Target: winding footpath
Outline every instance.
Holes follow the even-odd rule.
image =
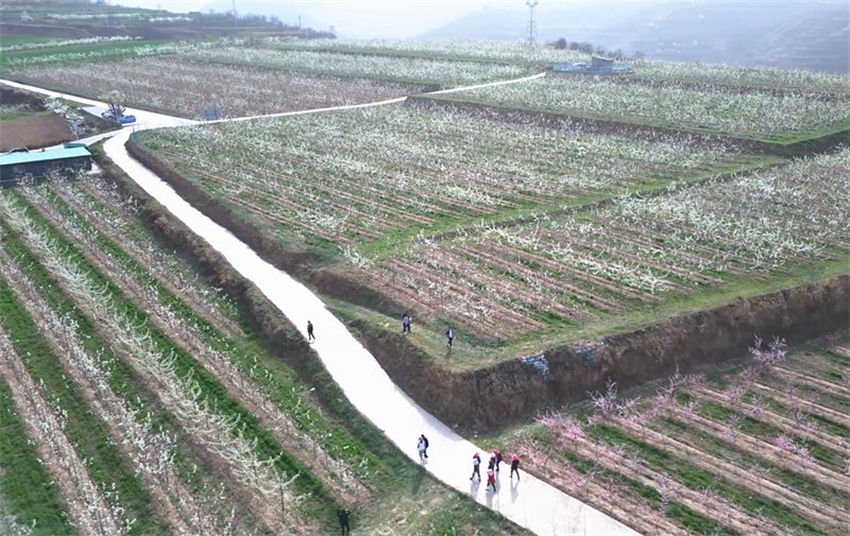
[[[632,536],[638,533],[603,513],[524,472],[519,483],[508,478],[508,468],[498,481],[498,492],[485,491],[485,483],[470,480],[472,454],[479,451],[486,462],[487,452],[464,439],[422,408],[395,385],[373,357],[345,327],[308,288],[262,259],[245,244],[183,200],[170,186],[128,154],[124,145],[134,130],[190,125],[198,122],[128,108],[139,120],[137,127],[117,130],[104,145],[106,154],[135,182],[180,220],[222,254],[242,276],[254,283],[266,296],[305,337],[308,319],[314,324],[316,338],[313,349],[351,403],[410,458],[418,463],[417,438],[424,433],[430,440],[429,457],[424,468],[441,481],[538,535],[567,536],[571,535]],[[381,102],[235,119],[240,120],[337,111],[402,102],[406,97]],[[99,102],[0,80],[0,83],[98,106]],[[474,87],[520,82],[543,76],[535,76]],[[456,88],[452,92],[471,88]]]

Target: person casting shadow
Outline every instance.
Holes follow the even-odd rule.
[[[337,512],[339,524],[341,529],[341,534],[344,536],[350,534],[349,518],[350,514],[350,510],[340,509]]]

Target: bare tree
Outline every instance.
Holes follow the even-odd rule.
[[[116,122],[119,122],[125,110],[126,98],[122,93],[117,90],[113,90],[99,96],[99,99],[107,103],[110,114],[110,119]]]

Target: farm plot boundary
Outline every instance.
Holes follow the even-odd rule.
[[[815,283],[738,300],[712,309],[675,317],[645,328],[604,338],[596,344],[580,347],[558,347],[542,352],[545,358],[538,360],[515,359],[472,371],[448,371],[423,350],[396,335],[367,321],[346,319],[358,337],[398,385],[445,422],[479,431],[489,431],[530,418],[547,409],[584,398],[587,392],[603,390],[607,381],[612,380],[624,388],[672,374],[677,370],[684,373],[700,365],[736,358],[756,334],[766,337],[781,336],[792,342],[800,342],[828,334],[845,326],[850,310],[850,276],[843,275]]]
[[[397,384],[442,420],[476,430],[491,429],[535,414],[543,409],[582,397],[589,390],[602,388],[609,377],[625,385],[671,373],[677,366],[684,370],[701,362],[718,361],[736,356],[739,349],[746,346],[754,333],[782,335],[790,340],[803,340],[834,331],[850,313],[850,276],[842,276],[817,283],[744,299],[710,310],[675,318],[638,331],[607,338],[603,347],[590,357],[571,348],[559,348],[546,352],[551,378],[545,382],[538,370],[517,359],[474,371],[454,372],[441,367],[421,349],[400,340],[391,333],[363,322],[349,320],[349,324]],[[311,256],[301,251],[288,255],[206,194],[193,186],[170,167],[131,140],[126,144],[130,153],[172,185],[179,194],[279,267],[309,279],[323,290],[347,293],[350,300],[380,301],[387,306],[393,305],[375,291],[351,280],[308,273]],[[249,286],[221,260],[206,264],[254,317],[264,337],[274,340],[284,335],[275,326],[273,307],[258,293],[245,291]],[[173,236],[188,248],[199,247],[189,233]]]
[[[514,117],[518,119],[534,121],[544,125],[564,124],[602,133],[629,133],[633,135],[651,139],[671,135],[684,135],[695,136],[697,142],[712,143],[724,142],[736,144],[741,151],[759,154],[768,154],[792,158],[812,155],[825,152],[845,142],[850,132],[850,123],[845,123],[814,136],[795,139],[788,142],[774,142],[743,137],[723,135],[681,128],[675,128],[641,123],[557,113],[521,108],[514,108],[464,99],[454,95],[446,96],[434,95],[432,96],[410,96],[405,103],[409,105],[442,106],[459,110],[488,110],[495,115]]]
[[[186,177],[169,162],[131,137],[126,146],[130,154],[172,186],[178,194],[214,221],[231,231],[235,236],[247,244],[266,260],[277,267],[307,281],[324,294],[360,306],[371,308],[383,313],[406,309],[395,298],[379,290],[343,269],[326,268],[328,251],[288,246],[280,241],[269,237],[253,223],[245,220],[231,208]],[[740,173],[781,164],[781,159],[773,157],[761,157],[758,162],[726,170],[719,175],[683,180],[681,186],[697,184],[709,180],[718,180],[735,177]],[[602,197],[596,201],[591,199],[580,205],[569,205],[545,212],[549,216],[584,211],[605,206],[611,203],[611,197]],[[527,217],[511,217],[494,220],[492,225],[498,227],[511,227],[538,217],[539,212]],[[434,240],[444,240],[465,231],[461,228],[442,231],[430,236]],[[666,187],[650,186],[646,187],[645,195],[657,195],[678,187],[675,183]],[[717,142],[708,142],[716,147]]]

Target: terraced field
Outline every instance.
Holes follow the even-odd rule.
[[[756,342],[750,352],[752,361],[736,375],[706,379],[700,376],[674,376],[652,397],[623,400],[617,397],[615,386],[593,396],[595,411],[581,417],[555,413],[539,419],[539,424],[518,434],[516,444],[531,471],[547,475],[551,482],[650,535],[685,534],[842,534],[850,521],[850,420],[846,417],[850,401],[850,350],[842,344],[816,350],[787,352],[780,341]]]
[[[116,43],[108,58],[100,57],[110,51],[95,43],[75,57],[73,52],[63,49],[53,55],[37,50],[19,52],[20,57],[10,59],[0,66],[6,76],[15,80],[95,98],[109,90],[120,90],[132,105],[193,118],[200,117],[202,108],[218,106],[224,116],[232,117],[361,103],[461,85],[515,78],[536,72],[523,65],[478,61],[474,58],[468,61],[369,54],[358,55],[306,50],[290,50],[272,47],[214,43],[172,43],[139,45],[132,43]]]
[[[850,219],[843,209],[850,201],[850,150],[799,161],[784,166],[728,179],[713,180],[653,194],[618,197],[611,204],[565,216],[542,216],[524,224],[481,226],[445,240],[420,240],[416,246],[392,251],[360,269],[357,276],[419,311],[435,311],[480,337],[506,340],[525,332],[545,329],[553,324],[575,328],[642,307],[655,307],[678,296],[723,286],[732,281],[759,280],[788,273],[789,269],[814,268],[820,262],[849,258]]]
[[[115,89],[126,95],[130,104],[197,119],[204,108],[217,106],[224,117],[234,117],[369,102],[421,91],[420,87],[359,79],[323,76],[302,72],[269,69],[251,65],[227,65],[203,63],[188,60],[181,56],[154,56],[102,64],[95,68],[90,64],[66,64],[32,68],[9,73],[12,78],[95,98],[108,90]]]
[[[526,68],[516,65],[474,61],[446,60],[431,58],[387,56],[372,54],[355,55],[326,51],[292,50],[277,48],[233,46],[231,47],[201,48],[195,49],[185,55],[187,59],[205,64],[243,65],[247,64],[271,69],[341,77],[351,77],[443,88],[515,78],[532,73]]]
[[[376,530],[387,523],[388,504],[413,509],[416,495],[391,482],[399,475],[420,472],[371,431],[358,428],[355,434],[322,410],[293,373],[253,335],[237,307],[215,289],[200,281],[194,268],[157,245],[157,239],[140,219],[135,199],[120,195],[110,181],[94,178],[79,182],[63,182],[0,192],[0,299],[4,313],[0,322],[0,400],[4,431],[20,430],[22,434],[4,434],[0,446],[0,490],[5,524],[13,528],[35,526],[34,534],[160,534],[185,533],[244,534],[276,533],[307,534],[330,532],[337,507],[353,508],[363,530]],[[418,534],[431,524],[455,524],[454,516],[469,516],[497,531],[522,532],[426,479],[420,491],[441,496],[442,508],[411,514],[410,534]],[[294,341],[290,352],[307,351]]]
[[[850,95],[850,81],[847,76],[809,71],[780,69],[776,68],[752,68],[705,64],[656,61],[643,61],[635,63],[635,72],[624,80],[658,84],[689,85],[737,89],[741,91],[767,91],[781,95],[786,94],[796,94],[807,95],[812,99],[825,99],[846,100]]]
[[[619,319],[663,315],[692,296],[716,296],[790,275],[833,271],[848,258],[850,221],[840,208],[850,202],[850,150],[781,164],[776,158],[746,154],[733,144],[697,140],[686,135],[645,138],[521,120],[509,121],[499,115],[412,105],[341,113],[143,133],[134,138],[256,229],[288,248],[296,245],[334,263],[336,272],[364,284],[416,314],[420,323],[435,329],[446,322],[460,327],[472,342],[472,361],[511,356],[511,341],[537,339],[542,331],[559,337],[566,327],[576,341]],[[494,352],[492,343],[510,345]]]
[[[426,41],[381,39],[369,40],[325,39],[299,40],[271,38],[258,43],[260,47],[282,50],[318,51],[350,54],[466,61],[489,62],[519,65],[544,69],[554,62],[589,61],[587,54],[569,50],[559,50],[548,46],[530,47],[523,41],[467,40],[430,40]]]
[[[365,339],[383,345],[376,357],[421,404],[439,392],[438,409],[454,416],[452,403],[474,408],[494,392],[509,398],[483,424],[529,414],[526,393],[552,402],[575,386],[554,373],[602,381],[617,365],[563,351],[582,363],[546,362],[546,349],[585,348],[579,343],[648,328],[671,317],[846,274],[850,252],[850,150],[835,136],[770,156],[770,147],[838,133],[850,126],[848,77],[639,61],[635,74],[621,78],[553,78],[429,97],[378,108],[140,132],[131,139],[131,149],[170,166],[168,177],[269,254],[300,265],[294,272],[324,292],[330,308]],[[0,532],[28,534],[320,534],[333,532],[337,508],[353,508],[356,531],[368,534],[523,534],[522,530],[429,479],[351,407],[289,324],[274,334],[275,348],[255,317],[198,276],[215,260],[179,256],[162,214],[116,172],[117,181],[98,176],[0,191]],[[839,534],[850,524],[850,357],[844,341],[819,350],[787,352],[782,342],[755,342],[750,361],[736,376],[675,376],[653,397],[623,401],[614,385],[591,396],[594,413],[555,413],[498,439],[522,455],[523,467],[648,535]],[[447,86],[518,77],[555,62],[581,59],[569,52],[504,45],[263,40],[220,45],[116,43],[115,48],[62,46],[66,59],[22,50],[3,66],[16,77],[91,96],[119,88],[131,102],[192,117],[214,104],[229,117],[377,100]],[[393,335],[403,310],[413,313],[413,333]],[[447,350],[442,334],[448,324],[456,327],[456,344]]]
[[[674,83],[660,91],[651,84],[627,84],[615,79],[567,76],[551,76],[525,84],[478,89],[460,94],[433,97],[442,100],[454,100],[512,109],[528,110],[583,118],[598,119],[711,133],[735,137],[774,141],[805,139],[850,128],[850,99],[831,100],[819,98],[818,94],[804,93],[775,94],[769,91],[744,92],[706,85],[702,87],[678,87]]]
[[[557,210],[622,193],[739,170],[775,160],[736,152],[733,146],[725,144],[695,144],[686,136],[654,140],[511,123],[480,114],[454,113],[403,106],[330,114],[140,133],[135,139],[165,159],[204,190],[219,198],[254,224],[289,241],[292,233],[302,241],[323,239],[335,245],[398,237],[469,222],[529,214],[533,210]]]

